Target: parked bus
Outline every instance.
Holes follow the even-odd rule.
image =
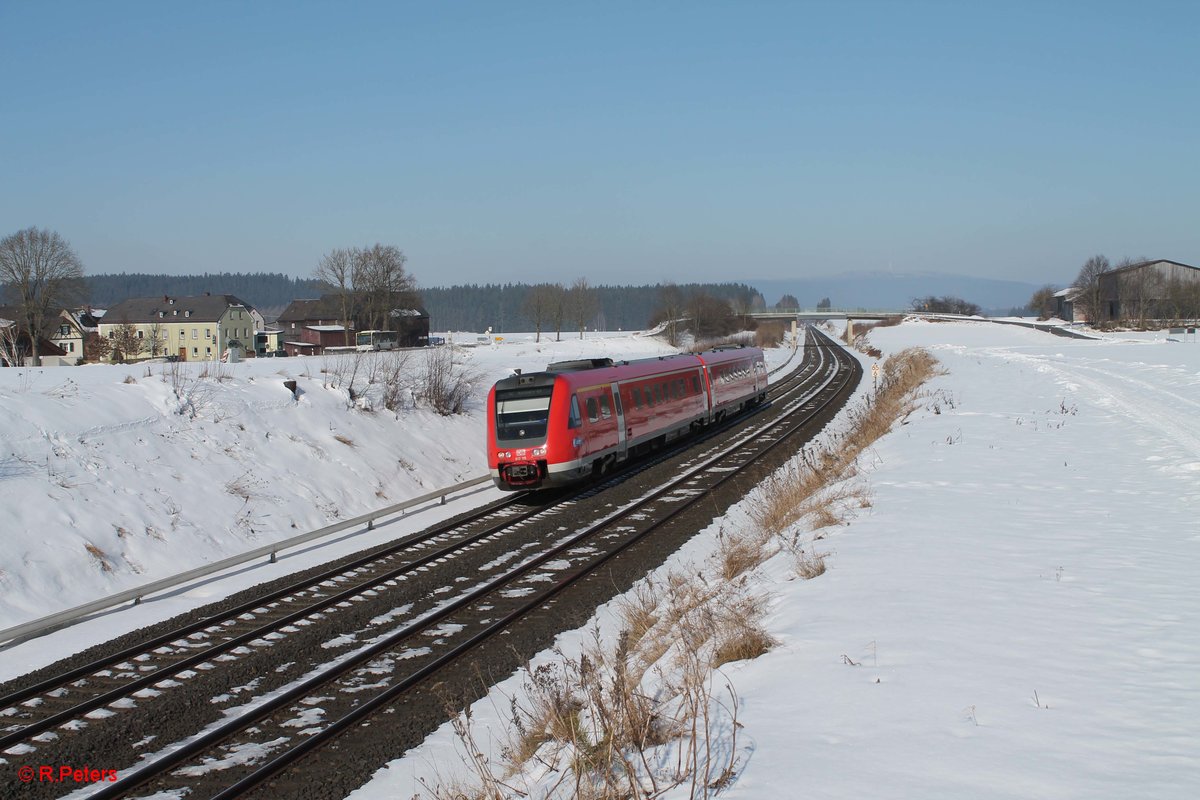
[[[356,350],[362,352],[388,350],[397,349],[397,335],[395,331],[379,330],[367,330],[358,332],[356,338]]]

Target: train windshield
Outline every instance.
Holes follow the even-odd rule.
[[[553,385],[546,385],[506,390],[497,390],[495,397],[496,412],[496,434],[498,440],[504,441],[545,439],[547,429],[551,397]]]

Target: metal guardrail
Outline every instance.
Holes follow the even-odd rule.
[[[373,530],[375,521],[437,499],[444,505],[448,495],[490,481],[488,474],[452,486],[436,490],[402,502],[240,554],[59,612],[15,626],[0,630],[0,644],[35,637],[75,622],[89,615],[131,601],[136,605],[148,596],[245,563],[267,557],[270,563],[276,563],[278,552],[345,530],[364,525],[366,531]]]

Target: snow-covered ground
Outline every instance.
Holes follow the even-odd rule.
[[[1188,797],[1200,795],[1200,487],[1200,344],[1147,333],[1084,342],[994,323],[910,323],[869,333],[885,354],[914,344],[930,348],[945,368],[919,412],[876,445],[862,472],[872,506],[825,537],[828,571],[812,581],[792,580],[782,560],[763,570],[773,597],[768,625],[781,644],[763,657],[722,668],[740,698],[740,772],[723,797],[1073,798]],[[215,381],[196,419],[176,413],[179,403],[157,367],[0,370],[0,497],[6,517],[0,532],[0,627],[331,522],[484,472],[479,404],[466,417],[442,418],[418,407],[398,414],[350,410],[346,392],[327,387],[320,358],[228,364],[229,380]],[[496,496],[488,489],[390,525],[217,580],[0,652],[0,680],[74,649],[231,591],[354,550]],[[657,339],[618,334],[534,346],[527,336],[472,350],[462,357],[484,374],[481,389],[513,367],[536,369],[548,361],[604,352],[626,358],[663,352]],[[407,797],[420,790],[419,778],[454,775],[461,756],[445,728],[354,795],[358,798]],[[500,729],[515,678],[477,705],[475,722],[485,745]],[[714,543],[716,525],[688,545],[675,561],[701,560]],[[295,378],[304,392],[297,403],[281,384]],[[568,652],[585,634],[571,633],[561,641]],[[105,555],[110,571],[85,548],[89,543]],[[726,525],[744,524],[744,513],[734,508]],[[612,627],[611,610],[601,610],[600,625]]]
[[[727,665],[721,671],[740,697],[740,775],[721,797],[1072,798],[1194,797],[1200,793],[1200,530],[1200,344],[1169,341],[1167,335],[1116,335],[1097,342],[1064,339],[1027,329],[987,323],[913,323],[871,331],[870,340],[886,354],[914,344],[931,349],[947,372],[933,381],[925,406],[876,446],[864,472],[872,506],[823,539],[829,571],[812,581],[793,580],[784,558],[768,566],[762,579],[774,596],[769,626],[782,644],[758,660]],[[411,796],[421,790],[420,780],[453,777],[462,753],[448,725],[353,796],[357,800]],[[509,695],[520,694],[520,679],[512,678],[474,708],[476,741],[497,747],[504,742]],[[666,567],[699,562],[714,546],[716,523]],[[587,636],[579,631],[562,637],[561,648],[571,653]],[[600,628],[613,629],[615,613],[609,607],[600,612]],[[734,508],[725,527],[746,523]],[[687,786],[666,797],[689,797]]]

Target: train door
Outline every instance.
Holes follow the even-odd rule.
[[[627,425],[622,403],[618,384],[614,383],[609,386],[613,397],[618,437],[617,456],[617,460],[622,460],[626,457],[629,431]]]

